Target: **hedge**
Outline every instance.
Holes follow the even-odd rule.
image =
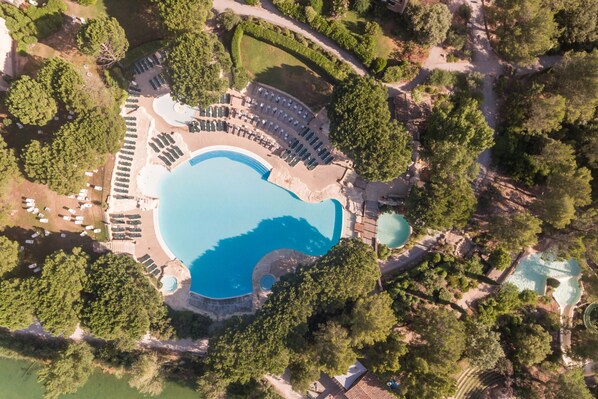
[[[243,22],[242,27],[244,32],[255,38],[280,48],[318,67],[330,77],[336,81],[342,81],[353,73],[349,66],[337,59],[333,60],[329,58],[324,54],[322,49],[316,46],[316,49],[307,47],[293,38],[260,25],[249,22]],[[233,54],[233,60],[236,55]]]
[[[301,22],[307,23],[314,29],[323,34],[331,39],[343,48],[356,54],[359,58],[366,66],[370,65],[374,58],[374,49],[375,43],[374,36],[369,33],[364,34],[357,38],[347,29],[345,25],[336,20],[329,21],[321,15],[313,8],[309,6],[304,8],[294,0],[274,0],[273,4],[285,15]]]
[[[236,28],[231,42],[231,56],[233,64],[232,69],[233,87],[238,90],[241,90],[249,83],[250,79],[248,72],[245,69],[242,63],[241,56],[241,43],[244,33],[243,27],[239,24]]]

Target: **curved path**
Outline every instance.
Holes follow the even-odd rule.
[[[288,18],[278,11],[274,5],[268,0],[262,0],[262,7],[252,6],[239,3],[233,0],[213,0],[213,9],[219,12],[223,12],[227,9],[231,9],[237,14],[244,16],[251,16],[262,19],[275,25],[285,28],[302,35],[311,40],[350,65],[356,73],[362,76],[367,74],[367,71],[359,60],[351,53],[341,48],[329,38],[322,34],[313,30],[312,28],[305,24],[292,19]]]

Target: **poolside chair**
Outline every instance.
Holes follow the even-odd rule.
[[[165,147],[169,146],[170,144],[170,142],[164,137],[160,135],[158,137],[157,135],[157,140],[161,141]]]
[[[303,144],[301,144],[293,150],[295,151],[293,152],[297,153],[303,149],[304,148]]]
[[[314,144],[319,141],[319,137],[316,136],[308,143],[313,147]]]
[[[310,129],[306,128],[302,130],[299,134],[300,137],[304,137],[307,133],[309,130]]]
[[[300,152],[298,152],[297,156],[301,158],[302,156],[303,158],[303,154],[304,156],[307,152],[308,151],[307,148],[303,148]]]
[[[308,141],[313,137],[315,133],[313,131],[309,131],[311,132],[306,136],[305,135],[305,140]]]
[[[174,157],[167,151],[164,151],[162,154],[168,158],[170,162],[174,163],[176,161]]]
[[[324,161],[326,165],[330,164],[334,159],[334,156],[331,155],[327,157]]]
[[[318,165],[318,163],[316,162],[314,163],[310,163],[307,167],[307,169],[311,171],[311,170],[315,169]]]
[[[155,137],[153,137],[152,140],[160,149],[163,149],[165,147],[163,143]]]
[[[171,166],[172,164],[167,158],[162,155],[159,155],[158,158],[162,160],[167,166]]]
[[[301,160],[305,162],[311,157],[311,153],[307,152],[302,156]]]
[[[180,156],[172,147],[168,149],[168,153],[172,155],[175,159],[178,159]]]
[[[146,268],[147,272],[150,273],[158,268],[158,266],[154,263],[152,264]]]
[[[176,143],[173,137],[170,135],[163,133],[163,135],[170,143],[174,145]]]
[[[159,59],[156,55],[155,53],[151,55],[152,58],[156,65],[161,65],[161,61]]]

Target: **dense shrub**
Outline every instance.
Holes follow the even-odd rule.
[[[412,64],[404,61],[400,64],[395,66],[391,66],[387,68],[382,77],[382,81],[388,83],[394,83],[413,79],[416,75],[420,68],[418,65]]]
[[[447,71],[439,69],[433,69],[428,79],[428,84],[435,86],[443,86],[448,88],[452,88],[456,84],[457,80],[457,74],[451,71]]]
[[[293,38],[263,26],[254,23],[246,22],[242,24],[244,32],[255,38],[276,46],[302,59],[314,64],[334,80],[339,81],[344,80],[351,72],[350,68],[339,60],[333,60],[326,56],[320,48],[315,49],[306,47]]]
[[[260,4],[260,1],[258,0],[244,0],[246,4],[253,6],[256,6]]]
[[[341,22],[337,20],[329,20],[322,16],[318,10],[320,8],[319,3],[315,2],[305,9],[298,3],[293,0],[276,0],[272,3],[284,14],[290,17],[309,24],[314,29],[330,38],[343,48],[356,54],[363,63],[367,66],[371,64],[374,58],[374,36],[369,31],[359,37],[354,36],[350,30]]]
[[[379,57],[373,61],[371,68],[374,73],[377,74],[381,72],[385,69],[387,64],[387,60],[385,58]]]
[[[85,6],[94,5],[97,3],[97,0],[76,0],[76,2],[82,5],[87,5]]]

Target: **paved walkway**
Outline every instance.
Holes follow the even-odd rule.
[[[233,0],[214,0],[213,7],[217,12],[222,12],[226,9],[231,9],[237,14],[244,16],[251,16],[262,19],[273,24],[286,28],[302,35],[316,43],[326,50],[348,63],[354,70],[358,74],[362,76],[368,73],[360,61],[351,53],[341,48],[329,38],[322,34],[313,30],[307,25],[284,16],[269,0],[261,0],[262,7],[251,6],[237,2]]]

